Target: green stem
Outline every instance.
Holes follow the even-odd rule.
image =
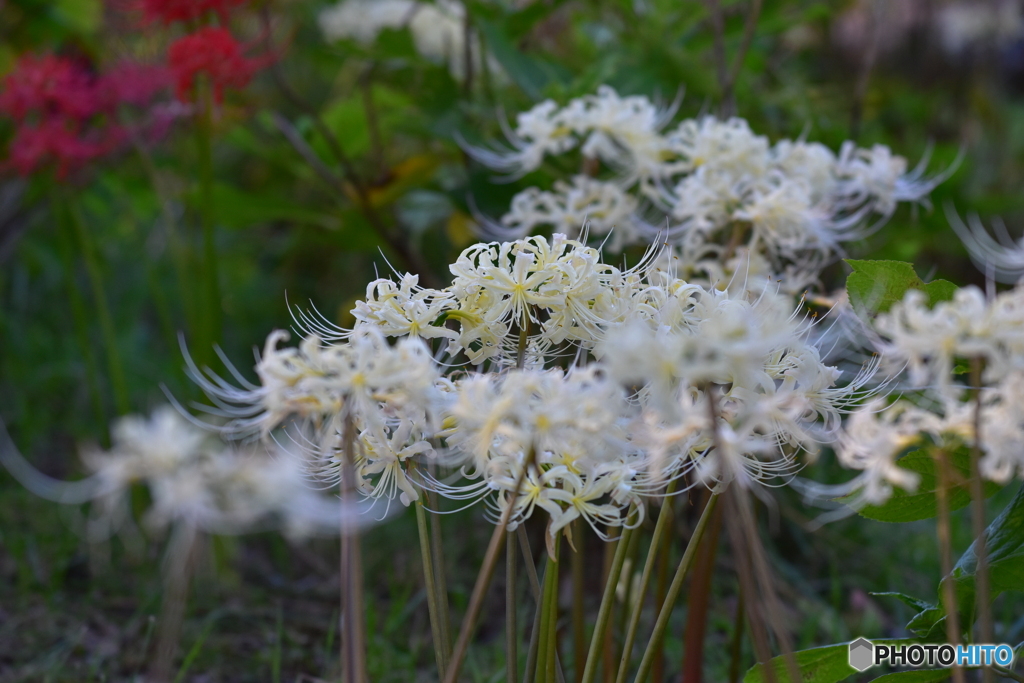
[[[91,234],[85,224],[79,208],[75,202],[69,200],[68,205],[69,215],[79,243],[97,312],[101,333],[103,339],[117,414],[122,416],[130,411],[129,397],[125,376],[116,344],[116,338],[113,322],[103,284],[101,271]]]
[[[613,605],[615,600],[615,591],[628,549],[630,535],[634,534],[634,529],[626,528],[621,533],[605,586],[594,631],[592,636],[581,683],[593,683],[601,655],[601,646],[609,623]]]
[[[451,627],[446,576],[446,566],[442,543],[442,538],[439,515],[433,514],[429,516],[431,548],[436,592],[436,602],[438,609],[438,620],[441,631],[442,644],[446,663],[449,659],[452,651]],[[429,491],[426,496],[432,510],[440,510],[435,492]]]
[[[431,639],[433,644],[439,679],[443,679],[447,664],[441,630],[438,620],[437,596],[430,539],[427,527],[426,515],[422,499],[416,501],[415,506],[417,525],[428,608],[429,619],[431,628]]]
[[[649,675],[656,643],[662,640],[677,598],[694,555],[718,501],[718,494],[713,494],[704,509],[692,536],[688,543],[669,588],[655,624],[652,635],[645,652],[634,683],[644,683]]]
[[[586,526],[585,521],[581,518],[573,522],[574,528],[573,532],[574,546],[571,556],[571,572],[573,589],[571,618],[572,623],[575,677],[578,682],[581,678],[585,664],[585,634],[584,589],[585,576],[584,557],[584,546]]]
[[[655,568],[658,552],[668,525],[668,520],[672,514],[672,498],[677,482],[673,480],[666,491],[666,496],[656,523],[641,578],[634,606],[626,630],[625,640],[615,683],[624,683],[627,674],[639,625],[644,600],[650,580]]]
[[[200,119],[196,128],[200,198],[200,214],[203,243],[203,290],[204,298],[202,332],[199,336],[200,347],[197,356],[208,361],[212,358],[213,346],[220,340],[221,324],[221,307],[215,238],[213,183],[212,134],[212,98],[208,87],[203,89]]]
[[[514,532],[506,532],[506,545],[505,549],[506,559],[506,654],[506,681],[513,683],[518,679],[518,638],[517,615],[518,604],[517,587],[517,541]]]
[[[538,607],[542,614],[539,641],[539,651],[537,659],[537,673],[535,677],[536,683],[555,683],[555,668],[557,644],[557,607],[558,585],[558,558],[561,534],[556,534],[553,547],[554,555],[549,555],[545,571],[543,593]]]
[[[68,293],[75,325],[75,333],[85,366],[87,384],[93,405],[98,426],[106,435],[108,421],[98,380],[99,375],[92,346],[89,341],[88,318],[84,301],[75,282],[74,245],[76,238],[75,231],[68,221],[60,221],[63,223],[60,242],[62,258],[67,276]],[[59,208],[55,205],[52,209],[57,213]]]

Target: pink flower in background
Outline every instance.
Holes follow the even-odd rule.
[[[57,113],[78,118],[87,118],[96,114],[102,109],[104,104],[97,77],[79,64],[68,58],[51,55],[37,56],[26,54],[21,57],[13,70],[4,80],[3,89],[0,93],[0,111],[16,121],[20,121],[31,115],[42,116]]]
[[[176,21],[189,22],[200,18],[210,12],[216,13],[222,22],[226,24],[229,10],[244,3],[246,0],[138,0],[136,5],[143,13],[145,22],[157,22],[168,25]]]
[[[75,170],[118,149],[135,133],[147,138],[167,129],[166,115],[162,115],[155,126],[152,102],[170,83],[169,69],[125,62],[102,74],[96,73],[86,63],[63,56],[26,54],[19,59],[14,69],[4,80],[0,96],[0,112],[18,124],[9,143],[7,157],[0,165],[0,170],[13,169],[24,176],[52,165],[58,178],[63,178]],[[117,117],[123,104],[142,111],[129,127],[120,123]]]
[[[243,53],[243,47],[228,30],[222,28],[206,27],[173,42],[169,49],[169,64],[174,78],[176,95],[180,101],[190,101],[197,77],[204,76],[210,81],[216,102],[222,102],[225,88],[241,88],[247,85],[254,73],[269,63],[269,57],[247,58]]]

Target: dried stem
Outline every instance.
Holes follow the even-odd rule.
[[[950,514],[948,496],[951,480],[948,455],[944,449],[936,449],[933,453],[937,467],[936,507],[937,511],[937,538],[939,546],[941,575],[944,579],[941,583],[942,598],[946,613],[946,622],[947,642],[955,646],[960,642],[958,615],[953,581],[945,579],[951,575],[953,567]],[[965,683],[963,668],[955,665],[952,669],[953,683]]]

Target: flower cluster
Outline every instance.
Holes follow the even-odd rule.
[[[290,534],[299,535],[325,530],[336,532],[341,523],[337,502],[323,497],[308,486],[298,457],[280,448],[237,448],[228,446],[186,418],[175,407],[163,406],[149,417],[129,416],[118,421],[112,430],[113,446],[110,451],[91,451],[84,454],[86,464],[99,482],[97,502],[101,512],[93,522],[92,534],[108,534],[128,517],[128,490],[140,482],[148,487],[152,502],[145,521],[160,528],[172,523],[184,523],[215,533],[237,533],[279,526]]]
[[[887,312],[879,315],[873,326],[881,336],[876,345],[883,361],[898,369],[906,368],[907,396],[887,406],[880,398],[858,409],[844,429],[836,451],[842,465],[863,472],[851,485],[859,490],[859,503],[885,502],[895,485],[911,491],[917,486],[917,476],[895,463],[912,445],[930,445],[950,451],[962,445],[975,445],[975,427],[980,425],[981,475],[1003,484],[1015,476],[1024,476],[1024,404],[1021,393],[1024,380],[1024,287],[1020,286],[989,298],[974,286],[958,289],[951,299],[929,307],[923,291],[911,290]],[[966,378],[971,365],[979,371]],[[975,380],[983,384],[971,392]]]
[[[177,22],[191,22],[202,18],[209,13],[215,13],[223,24],[227,22],[229,10],[244,3],[247,0],[136,0],[135,5],[137,10],[141,11],[145,22],[157,22],[167,25]]]
[[[53,55],[35,56],[27,53],[20,58],[11,73],[7,75],[0,90],[0,113],[14,121],[17,127],[9,145],[7,164],[23,175],[29,175],[43,167],[52,166],[58,178],[62,178],[91,161],[107,155],[120,147],[137,132],[147,137],[159,135],[174,112],[150,106],[155,96],[167,86],[167,72],[161,68],[129,63],[118,65],[104,73],[96,73],[85,64],[70,58]],[[118,111],[121,106],[132,106],[147,113],[133,128],[119,121]]]
[[[837,437],[840,414],[865,385],[874,365],[840,388],[840,371],[823,362],[812,320],[783,295],[703,288],[656,268],[653,251],[633,269],[622,270],[603,263],[597,250],[560,234],[470,246],[452,264],[453,283],[445,289],[422,288],[413,275],[373,281],[353,312],[358,324],[348,331],[305,315],[299,319],[310,332],[297,348],[279,348],[284,332],[271,334],[256,370],[261,383],[234,390],[222,381],[192,373],[226,411],[228,433],[266,433],[289,421],[315,445],[317,469],[335,479],[349,438],[357,472],[354,484],[369,498],[399,497],[408,505],[424,486],[454,500],[487,500],[497,513],[509,512],[512,525],[520,523],[539,509],[549,513],[551,535],[579,517],[596,529],[642,521],[646,498],[692,472],[707,486],[755,486],[796,470],[800,453],[815,454],[819,444]],[[459,471],[461,481],[435,474],[437,467]],[[416,468],[413,462],[424,457],[428,466]]]
[[[173,75],[177,98],[186,102],[192,99],[197,80],[201,76],[208,80],[216,102],[222,102],[225,88],[244,88],[255,73],[266,66],[271,58],[266,56],[252,58],[244,56],[244,46],[225,28],[205,27],[180,38],[170,45],[168,55],[169,66]]]
[[[593,236],[613,235],[612,248],[664,238],[673,245],[679,273],[713,283],[722,273],[752,270],[782,279],[786,291],[800,291],[817,278],[818,272],[841,252],[841,243],[862,238],[890,217],[899,202],[923,203],[942,177],[924,178],[924,162],[912,170],[886,147],[859,148],[852,142],[844,143],[838,154],[817,142],[782,140],[773,145],[764,136],[756,135],[742,118],[720,120],[711,116],[688,119],[669,129],[676,107],[661,108],[642,96],[622,97],[609,86],[601,86],[595,94],[578,98],[561,107],[548,100],[517,116],[515,129],[506,130],[512,149],[498,150],[466,147],[476,160],[514,179],[541,168],[546,158],[578,150],[585,173],[556,181],[551,191],[532,187],[518,194],[500,222],[483,219],[488,231],[505,239],[519,238],[545,225],[577,234],[585,225]]]

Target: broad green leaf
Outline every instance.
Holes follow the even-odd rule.
[[[928,305],[951,299],[957,287],[948,281],[941,280],[925,283],[918,277],[911,264],[899,261],[872,261],[847,259],[846,261],[853,269],[847,280],[847,291],[852,306],[861,314],[888,311],[894,303],[902,300],[908,290],[917,289],[924,291],[928,296]]]
[[[896,672],[883,675],[874,679],[871,683],[936,683],[948,679],[952,673],[952,669],[925,669],[921,670],[915,670]]]
[[[896,523],[932,518],[937,515],[937,503],[936,492],[938,488],[937,461],[927,450],[918,450],[907,454],[897,461],[898,466],[919,474],[920,482],[913,494],[895,486],[889,500],[883,505],[869,505],[858,511],[861,516],[878,521]],[[969,505],[971,499],[969,489],[966,483],[970,473],[970,455],[965,448],[952,453],[950,460],[952,478],[964,480],[962,484],[949,486],[947,490],[950,511],[954,511]],[[985,485],[985,496],[989,497],[1001,489],[998,485],[990,482]],[[839,500],[848,501],[855,497],[855,493]]]
[[[237,229],[279,221],[284,221],[317,226],[333,230],[341,228],[339,219],[335,216],[310,209],[284,198],[261,192],[248,192],[224,183],[215,183],[213,188],[214,218],[216,223],[225,227]],[[198,204],[198,193],[192,192],[189,198],[193,204]]]
[[[800,675],[801,683],[836,683],[858,672],[849,665],[849,642],[809,649],[793,653]],[[779,656],[771,659],[768,663],[774,667],[777,683],[792,683],[785,657]],[[743,683],[766,683],[763,664],[759,663],[747,671],[743,679]],[[906,644],[918,642],[914,639],[889,639],[885,640],[873,640],[873,644]]]
[[[329,103],[321,113],[322,120],[335,136],[346,155],[355,158],[364,154],[371,149],[371,129],[367,114],[367,105],[363,89],[356,89],[354,93]],[[383,144],[387,145],[394,130],[404,122],[415,117],[415,107],[408,95],[383,85],[373,85],[371,92],[375,123]],[[315,130],[310,137],[312,146],[324,160],[335,161],[327,144]]]

